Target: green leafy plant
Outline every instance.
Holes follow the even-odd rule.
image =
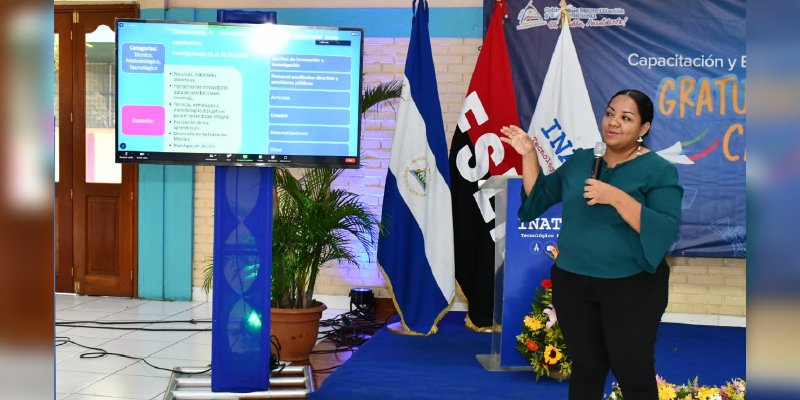
[[[288,169],[276,169],[275,181],[278,188],[278,212],[273,221],[273,249],[272,306],[283,308],[306,308],[312,306],[313,290],[320,268],[329,261],[337,260],[357,265],[358,259],[352,245],[358,243],[368,254],[376,248],[379,220],[359,199],[358,195],[343,189],[336,189],[331,186],[343,170],[326,168],[311,168],[305,170],[302,179],[296,178]]]
[[[399,98],[402,92],[402,81],[390,81],[380,83],[365,89],[363,91],[361,95],[361,101],[360,114],[364,114],[369,109],[376,105],[392,99]]]

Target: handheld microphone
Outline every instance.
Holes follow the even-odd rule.
[[[591,178],[595,179],[599,179],[600,172],[600,168],[603,156],[606,151],[606,144],[603,141],[597,142],[594,148],[594,157],[591,174]]]

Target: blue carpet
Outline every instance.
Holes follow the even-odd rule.
[[[427,337],[419,337],[394,334],[383,329],[361,347],[353,356],[326,379],[319,390],[308,397],[315,400],[362,399],[534,399],[551,400],[566,399],[568,386],[545,378],[537,382],[532,372],[487,372],[476,359],[475,354],[487,354],[490,350],[491,334],[473,332],[464,327],[465,312],[450,312],[440,321],[438,334]],[[701,384],[720,385],[733,377],[745,377],[745,328],[714,327],[664,323],[660,328],[656,353],[657,372],[672,382],[681,383],[698,375]],[[610,375],[607,387],[614,379]]]

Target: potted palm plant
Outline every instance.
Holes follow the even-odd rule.
[[[281,345],[281,359],[288,361],[299,361],[307,359],[316,341],[319,323],[325,305],[313,300],[314,286],[321,267],[330,261],[341,261],[357,264],[357,256],[353,244],[358,244],[370,254],[376,245],[378,218],[361,202],[356,194],[346,190],[331,186],[342,170],[326,168],[313,168],[305,170],[302,179],[296,178],[289,170],[280,168],[275,171],[278,206],[273,221],[273,247],[271,311],[271,330]]]
[[[273,218],[271,296],[271,333],[277,337],[281,347],[281,359],[285,361],[302,361],[307,359],[316,341],[321,314],[326,308],[324,304],[314,301],[313,296],[317,277],[322,266],[331,261],[347,262],[357,265],[358,260],[353,244],[359,245],[370,255],[376,246],[379,226],[378,218],[361,202],[357,194],[344,189],[334,188],[333,183],[342,173],[342,169],[320,168],[311,168],[301,171],[299,179],[287,168],[275,168],[276,205]],[[401,97],[402,82],[393,81],[379,84],[365,90],[361,96],[361,113],[384,101]],[[209,290],[213,273],[213,262],[209,262],[204,274],[203,289]]]
[[[357,264],[356,256],[350,246],[350,238],[355,238],[368,253],[375,248],[378,220],[360,201],[357,194],[341,189],[333,189],[333,183],[342,173],[342,169],[320,168],[311,168],[303,170],[299,179],[286,168],[275,168],[275,185],[277,189],[276,206],[273,223],[273,245],[272,306],[282,308],[308,308],[313,306],[313,290],[320,267],[330,261],[337,260]],[[360,114],[364,114],[370,108],[382,102],[400,97],[403,84],[397,80],[378,84],[362,92]]]

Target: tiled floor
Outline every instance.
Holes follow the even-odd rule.
[[[112,356],[94,359],[80,358],[80,354],[87,350],[70,343],[56,347],[56,398],[68,400],[138,400],[163,399],[171,372],[157,370],[135,360]],[[165,368],[186,367],[205,367],[210,364],[211,352],[211,332],[154,332],[130,330],[115,330],[57,326],[56,337],[66,337],[82,345],[101,348],[107,351],[145,358],[152,364]],[[56,321],[146,321],[135,326],[153,328],[210,328],[210,323],[191,324],[187,323],[153,324],[149,321],[177,321],[194,319],[211,320],[211,303],[201,302],[169,302],[119,298],[80,296],[68,294],[56,294]],[[338,314],[341,310],[326,310],[322,318]]]
[[[73,344],[56,346],[56,399],[79,400],[138,400],[163,399],[171,372],[157,370],[141,362],[114,356],[108,356],[96,359],[82,359],[78,356],[86,350]],[[154,332],[130,330],[114,330],[79,327],[56,327],[56,335],[84,345],[147,359],[152,364],[166,368],[185,367],[205,367],[209,365],[211,356],[211,332]],[[169,302],[119,298],[79,296],[68,294],[56,294],[56,321],[146,321],[134,326],[155,328],[164,327],[164,324],[153,324],[148,321],[211,320],[211,302]],[[698,320],[701,316],[670,314],[664,321],[716,325],[745,326],[747,320],[743,317],[719,317],[715,320]],[[311,363],[317,369],[325,369],[339,364],[349,357],[349,353],[312,355]],[[211,323],[171,323],[168,327],[179,328],[210,328]],[[323,313],[323,319],[332,318],[344,310],[329,309]],[[320,384],[330,372],[315,372],[315,380]],[[333,346],[329,344],[324,350],[328,350]],[[325,348],[326,342],[319,345]]]

